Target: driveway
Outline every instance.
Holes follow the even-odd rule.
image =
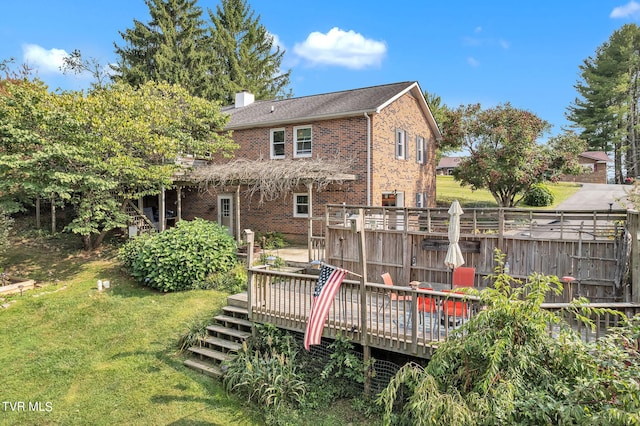
[[[628,204],[627,199],[627,191],[633,187],[629,185],[607,184],[597,184],[585,183],[576,193],[555,208],[559,210],[591,210],[626,209]]]

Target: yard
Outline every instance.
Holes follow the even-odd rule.
[[[0,424],[13,425],[78,424],[104,425],[195,424],[244,425],[263,424],[260,415],[245,406],[243,402],[226,393],[221,383],[184,367],[183,358],[176,350],[177,340],[187,329],[191,319],[213,315],[225,302],[226,294],[210,290],[162,294],[138,286],[120,271],[113,246],[89,256],[83,253],[65,238],[51,238],[31,233],[29,237],[13,238],[12,245],[0,263],[9,273],[37,279],[44,287],[0,300],[0,335],[0,360],[2,379]],[[344,416],[349,407],[314,416],[313,424],[333,424],[352,421]],[[98,279],[109,279],[112,288],[99,292],[96,284]]]
[[[481,189],[473,191],[468,187],[463,187],[450,176],[440,175],[436,177],[436,195],[438,205],[445,206],[449,206],[456,198],[461,203],[462,207],[473,208],[483,208],[498,207],[489,190]],[[580,188],[580,184],[561,182],[547,185],[553,194],[555,199],[553,204],[543,209],[552,209],[573,194]],[[521,205],[517,207],[527,207]]]

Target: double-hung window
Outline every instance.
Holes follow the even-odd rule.
[[[294,146],[295,148],[294,157],[312,157],[312,130],[311,126],[299,126],[294,128]]]
[[[271,129],[270,134],[271,145],[270,156],[271,159],[276,159],[285,158],[285,128],[280,128],[278,129]]]
[[[396,159],[402,159],[402,160],[406,159],[406,132],[401,129],[396,129],[395,134],[395,151]]]
[[[293,217],[309,217],[309,198],[308,194],[299,193],[293,195],[294,202],[294,206]]]
[[[422,136],[416,136],[416,162],[420,164],[426,164],[425,140]]]

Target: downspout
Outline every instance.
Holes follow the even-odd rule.
[[[367,158],[367,175],[366,180],[367,206],[371,206],[371,119],[365,111],[364,115],[367,120]]]

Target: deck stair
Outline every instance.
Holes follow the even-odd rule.
[[[248,319],[247,300],[246,293],[242,294],[229,296],[227,300],[228,305],[222,308],[222,314],[214,316],[214,323],[207,327],[207,335],[200,340],[199,344],[188,349],[190,357],[183,362],[188,367],[209,376],[219,378],[223,376],[222,366],[223,362],[231,360],[242,347],[243,342],[251,335],[252,324]]]

